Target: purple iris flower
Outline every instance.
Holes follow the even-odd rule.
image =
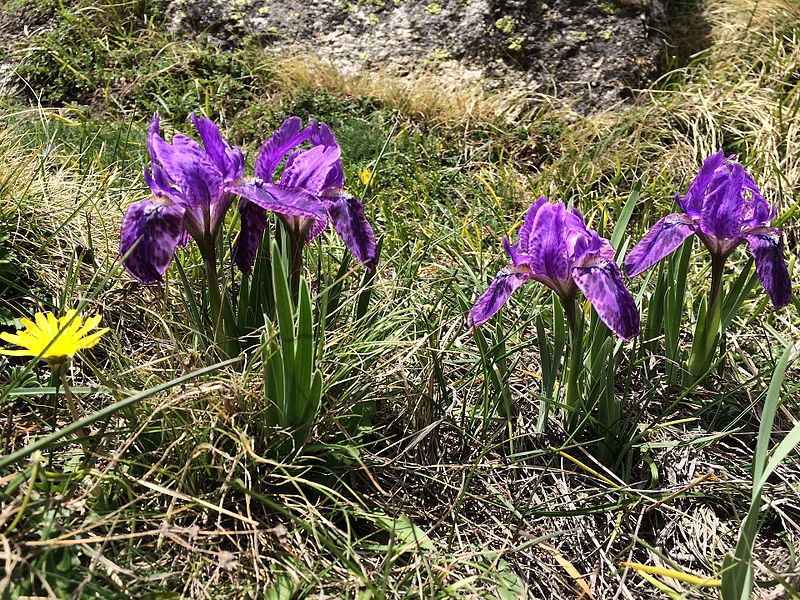
[[[469,313],[468,320],[471,329],[478,327],[491,318],[520,286],[532,280],[545,284],[556,292],[565,307],[571,306],[579,290],[588,298],[602,321],[618,336],[627,340],[640,332],[640,318],[634,299],[623,283],[620,271],[614,259],[616,253],[610,243],[585,225],[582,214],[576,209],[567,210],[562,203],[551,203],[544,197],[540,197],[530,208],[519,231],[519,241],[511,246],[507,238],[503,240],[503,246],[513,262],[498,274],[487,290],[477,301]]]
[[[243,273],[250,274],[266,223],[265,209],[275,212],[283,222],[292,238],[302,244],[313,240],[325,230],[329,221],[352,254],[369,269],[374,269],[377,263],[377,247],[374,232],[366,217],[361,202],[344,191],[344,172],[341,160],[341,150],[332,132],[326,124],[313,121],[304,129],[300,117],[289,117],[262,147],[255,166],[255,184],[256,194],[247,196],[248,201],[240,201],[241,232],[233,247],[233,258]],[[288,198],[297,196],[311,203],[315,210],[314,215],[302,214],[289,205],[290,210],[269,207],[259,201],[273,194],[278,190]],[[285,165],[279,180],[273,184],[274,173],[285,157]],[[310,149],[297,149],[306,142],[310,142]]]
[[[155,197],[134,203],[127,210],[122,223],[120,253],[127,256],[124,265],[130,274],[144,283],[154,283],[163,276],[172,260],[177,247],[186,245],[189,235],[196,241],[205,260],[215,264],[214,243],[232,201],[240,195],[261,208],[311,219],[322,218],[315,199],[308,194],[289,193],[282,188],[243,180],[244,160],[242,153],[237,147],[230,147],[222,137],[218,127],[209,119],[192,114],[191,119],[203,143],[177,133],[169,144],[160,135],[158,115],[153,116],[148,137],[148,149],[151,165],[144,170],[145,180]]]
[[[645,271],[677,249],[691,235],[696,234],[709,250],[720,272],[726,258],[745,240],[755,261],[757,273],[775,308],[783,307],[791,301],[791,282],[784,258],[782,234],[779,230],[768,226],[775,215],[775,208],[766,202],[752,178],[741,165],[720,151],[706,160],[683,198],[676,194],[676,203],[684,212],[667,215],[659,220],[626,257],[624,267],[627,277],[633,277]]]

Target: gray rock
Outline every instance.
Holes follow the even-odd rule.
[[[246,36],[254,36],[277,50],[310,51],[349,74],[378,68],[400,75],[423,69],[445,75],[448,80],[485,81],[487,88],[503,87],[556,94],[580,109],[603,108],[624,100],[658,74],[664,46],[660,33],[666,15],[661,0],[442,0],[165,0],[165,11],[171,28],[178,33],[205,33],[213,44],[236,45]]]

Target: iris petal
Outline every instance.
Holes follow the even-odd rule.
[[[279,182],[284,185],[303,189],[315,195],[319,195],[330,189],[340,189],[343,184],[343,173],[340,162],[341,152],[339,146],[324,146],[320,145],[298,154],[294,158],[287,166]]]
[[[205,151],[210,157],[222,174],[225,182],[229,183],[241,178],[244,170],[244,158],[239,148],[231,148],[224,140],[217,125],[205,117],[197,117],[193,112],[190,117],[202,140]]]
[[[745,170],[739,163],[730,163],[730,173],[726,173],[727,167],[717,171],[711,181],[708,192],[704,199],[703,206],[699,221],[701,230],[707,235],[720,240],[732,240],[740,238],[742,227],[742,217],[744,209],[743,188],[745,180]]]
[[[787,266],[784,257],[784,247],[781,232],[773,228],[764,227],[751,231],[746,237],[750,251],[754,259],[758,276],[762,285],[769,295],[773,305],[777,309],[789,304],[791,298],[792,286]]]
[[[271,183],[276,169],[286,154],[295,147],[308,140],[310,132],[310,126],[302,130],[302,120],[298,117],[290,117],[284,121],[279,129],[262,146],[255,167],[255,177]]]
[[[365,215],[363,206],[359,200],[349,195],[340,195],[334,198],[328,207],[328,216],[335,229],[347,247],[357,259],[369,269],[374,269],[378,261],[376,240],[373,230]]]
[[[309,131],[309,139],[313,145],[334,146],[339,146],[332,131],[326,123],[317,123],[316,121],[312,121]]]
[[[262,208],[282,215],[294,217],[301,217],[314,220],[325,219],[325,207],[318,198],[304,190],[277,184],[250,181],[228,188],[229,192],[244,197]]]
[[[179,189],[169,197],[190,210],[210,210],[209,203],[219,197],[223,191],[223,175],[212,159],[195,140],[177,133],[173,138],[172,144],[167,143],[157,135],[153,136],[152,144],[154,153],[169,180]]]
[[[576,285],[592,304],[601,320],[618,336],[627,340],[638,334],[640,330],[640,317],[633,297],[623,283],[620,271],[615,262],[611,261],[601,261],[592,265],[574,268],[572,273]]]
[[[523,254],[527,253],[528,248],[531,235],[533,231],[533,226],[536,215],[541,207],[543,205],[548,202],[547,198],[541,195],[531,206],[526,214],[523,224],[520,228],[518,235],[519,239],[519,246],[518,251]]]
[[[308,233],[306,242],[310,243],[325,231],[327,227],[328,223],[327,219],[320,219],[315,221]]]
[[[150,200],[144,200],[131,205],[123,218],[120,243],[120,254],[124,256],[131,251],[124,262],[124,266],[129,273],[144,283],[152,283],[160,280],[172,260],[176,248],[184,232],[183,224],[184,210],[181,206],[164,204]],[[133,248],[138,239],[139,243]]]
[[[717,169],[723,166],[726,160],[723,150],[707,158],[703,163],[697,175],[690,185],[684,198],[681,201],[679,193],[676,197],[676,202],[681,209],[688,215],[693,218],[699,217],[702,209],[705,196],[708,187]]]
[[[625,272],[628,277],[633,277],[646,271],[675,250],[690,236],[695,232],[695,226],[691,219],[679,213],[674,213],[660,219],[634,248],[628,254],[625,259],[624,266]]]
[[[249,276],[252,272],[253,266],[258,248],[261,243],[267,222],[266,211],[260,206],[243,198],[238,202],[238,208],[240,215],[241,228],[232,248],[232,258],[242,272]]]
[[[528,268],[509,266],[500,271],[488,288],[477,300],[468,315],[468,325],[471,331],[488,321],[493,315],[497,313],[517,289],[533,278]]]
[[[548,203],[542,204],[538,210],[534,220],[527,250],[531,258],[529,262],[531,268],[538,279],[554,288],[569,278],[569,267],[566,250],[566,242],[564,234],[565,208],[562,203]]]

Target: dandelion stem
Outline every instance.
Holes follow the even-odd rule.
[[[60,381],[66,398],[69,411],[74,422],[78,422],[83,418],[76,404],[67,379],[66,374],[68,367],[67,362],[58,367]],[[88,435],[88,431],[83,427],[79,430],[81,436],[80,441],[85,457],[89,457],[89,449],[85,439]]]

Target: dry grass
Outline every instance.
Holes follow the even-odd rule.
[[[274,70],[282,89],[324,89],[335,95],[353,99],[368,98],[387,109],[395,110],[412,119],[428,123],[448,123],[493,122],[515,102],[506,95],[487,93],[476,83],[445,81],[433,74],[421,72],[405,77],[400,77],[381,72],[373,72],[355,75],[346,75],[337,70],[332,64],[310,55],[297,55],[270,60],[270,67]]]

